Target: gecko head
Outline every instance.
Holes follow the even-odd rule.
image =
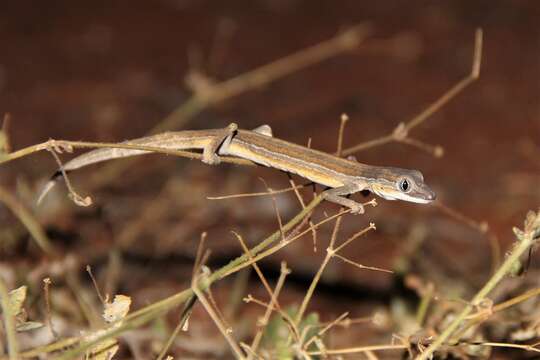
[[[372,183],[370,187],[372,192],[385,199],[390,200],[400,200],[417,203],[425,204],[435,200],[436,196],[434,192],[424,183],[424,179],[422,173],[416,170],[411,170],[396,168],[384,168],[381,175],[376,182]]]

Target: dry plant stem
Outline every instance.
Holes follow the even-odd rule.
[[[277,201],[275,195],[272,194],[271,198],[274,211],[275,212],[278,223],[279,229],[281,233],[281,240],[285,240],[285,234],[283,231],[283,225],[281,217],[278,206],[277,205]],[[269,187],[268,186],[262,177],[261,180],[264,184],[266,188],[269,193],[273,193],[273,190]]]
[[[295,317],[295,323],[298,327],[301,321],[309,303],[314,293],[316,287],[328,263],[332,257],[333,253],[334,245],[341,225],[342,217],[338,217],[336,220],[331,237],[329,246],[325,257],[317,272],[312,281],[306,293],[297,313]]]
[[[84,206],[88,206],[92,204],[92,200],[88,196],[84,198],[77,193],[74,189],[69,178],[57,153],[56,154],[56,150],[51,147],[47,149],[52,155],[55,160],[65,182],[66,186],[68,190],[68,194],[71,198],[77,205]],[[42,201],[41,195],[37,202],[38,204]]]
[[[190,299],[193,295],[192,289],[187,289],[176,294],[147,306],[126,316],[123,320],[121,325],[114,327],[109,327],[102,333],[91,340],[82,341],[76,346],[66,351],[54,359],[61,360],[71,359],[84,353],[86,350],[108,338],[116,337],[126,331],[137,328],[162,315],[166,312]],[[250,265],[248,256],[245,254],[238,257],[226,265],[209,275],[204,281],[204,285],[208,286],[217,281],[245,267]],[[322,196],[318,195],[307,206],[292,219],[288,223],[284,224],[283,229],[286,232],[293,230],[296,226],[302,223],[313,210],[322,200]],[[281,233],[279,229],[249,251],[255,256],[280,240]],[[199,284],[199,289],[204,290],[203,284]],[[346,211],[339,214],[341,216],[349,211]]]
[[[286,323],[291,333],[297,340],[299,336],[298,329],[288,314],[282,310],[282,309],[268,282],[256,262],[254,262],[253,257],[251,253],[245,243],[242,237],[239,234],[232,232],[236,236],[240,243],[244,252],[248,255],[250,261],[258,276],[270,297],[270,302],[266,305],[267,309],[275,309],[283,319]]]
[[[418,360],[426,360],[444,343],[450,338],[467,317],[480,302],[485,299],[488,295],[506,275],[510,273],[515,262],[526,252],[527,252],[534,242],[533,234],[530,233],[515,244],[513,248],[500,267],[482,288],[457,316],[454,320],[435,340],[425,351],[416,358]],[[458,338],[452,340],[458,341],[460,339]]]
[[[418,307],[416,315],[416,321],[419,326],[423,326],[427,313],[427,312],[432,301],[434,296],[434,286],[430,285],[425,292],[426,293],[423,293],[421,297],[421,301]]]
[[[406,350],[408,345],[382,345],[375,345],[359,347],[355,347],[339,349],[327,349],[323,351],[313,351],[307,353],[310,355],[344,355],[349,354],[370,352],[379,351],[387,351]]]
[[[404,124],[403,132],[401,134],[405,136],[401,139],[395,131],[390,134],[381,137],[370,141],[353,146],[344,150],[342,155],[346,156],[365,149],[381,145],[394,141],[400,141],[404,138],[407,138],[407,134],[414,128],[422,123],[439,110],[469,85],[479,78],[482,53],[483,33],[481,29],[477,29],[475,35],[475,43],[472,69],[470,73],[446,92],[438,99],[420,113]]]
[[[204,110],[215,104],[225,101],[249,91],[260,88],[290,74],[356,48],[369,36],[370,28],[368,24],[361,24],[352,27],[348,30],[316,45],[302,50],[228,80],[213,85],[203,93],[196,93],[164,119],[156,126],[150,130],[148,134],[153,134],[182,127]],[[93,180],[94,187],[98,187],[109,182],[114,178],[120,175],[132,162],[128,160],[121,163],[112,163],[102,169]]]
[[[536,296],[540,294],[540,288],[536,288],[528,291],[520,295],[487,309],[479,311],[466,317],[467,322],[452,336],[459,338],[465,333],[472,327],[476,326],[483,322],[487,320],[496,313],[504,310],[512,306],[527,300],[532,297]]]
[[[182,315],[180,316],[180,320],[167,340],[156,360],[161,360],[166,355],[168,350],[171,346],[177,336],[187,323],[192,312],[193,308],[197,302],[197,296],[191,295],[184,305],[184,309],[182,311]],[[206,261],[205,258],[206,257],[203,253],[207,235],[209,235],[205,232],[201,232],[201,237],[195,258],[195,262],[193,266],[192,278],[195,278],[197,274],[200,270],[202,264]]]
[[[102,305],[106,304],[105,303],[105,300],[103,296],[102,295],[96,280],[94,276],[90,265],[86,265],[86,270],[92,282],[97,295]]]
[[[291,272],[287,267],[285,262],[281,262],[280,274],[277,283],[271,296],[271,300],[267,307],[262,319],[260,322],[260,326],[255,335],[249,350],[256,354],[266,328],[273,310],[272,304],[277,304],[277,300],[283,286],[285,282],[286,276]],[[252,359],[251,352],[247,359]]]
[[[185,304],[180,320],[171,334],[164,345],[156,360],[162,360],[167,354],[167,352],[180,332],[182,331],[191,314],[191,311],[196,302],[197,296],[192,296]]]
[[[344,132],[346,124],[349,119],[349,118],[346,114],[342,114],[341,118],[339,131],[338,136],[336,155],[341,157],[342,156]]]
[[[330,243],[327,249],[327,253],[319,269],[314,277],[298,311],[295,318],[295,323],[297,326],[300,322],[314,293],[316,287],[325,269],[332,257],[338,256],[337,252],[347,245],[353,240],[364,234],[368,231],[375,228],[374,224],[372,223],[365,229],[352,236],[352,237],[336,248],[335,245],[338,233],[341,225],[342,217],[338,217],[337,219],[331,236]]]
[[[303,347],[306,351],[314,340],[315,341],[318,338],[320,338],[329,330],[340,323],[344,318],[348,316],[349,312],[345,312],[333,321],[328,324],[315,335],[314,335],[304,343]]]
[[[208,300],[206,298],[203,292],[199,287],[199,280],[195,278],[192,285],[192,289],[200,303],[204,306],[205,309],[212,319],[222,334],[229,344],[235,355],[237,359],[246,359],[242,351],[239,346],[230,334],[231,332],[222,322],[219,316]],[[202,275],[203,277],[202,281],[204,282],[205,275]],[[204,287],[209,289],[209,285]]]
[[[15,360],[19,359],[18,345],[16,337],[15,320],[15,314],[13,314],[11,309],[10,302],[9,293],[6,285],[2,277],[0,277],[0,302],[2,309],[2,313],[4,321],[4,326],[6,333],[8,349],[9,359],[11,360]]]
[[[51,315],[50,296],[49,286],[50,286],[52,282],[51,282],[50,278],[45,278],[43,281],[44,298],[46,307],[46,318],[47,326],[49,329],[52,336],[55,340],[59,337],[53,327]]]
[[[266,257],[271,255],[300,238],[304,235],[311,231],[315,228],[316,229],[326,223],[338,217],[340,217],[350,212],[350,210],[346,210],[340,212],[337,214],[327,218],[314,225],[314,227],[310,227],[307,229],[292,237],[289,236],[286,240],[281,242],[266,250],[262,251],[257,255],[254,256],[252,261],[248,261],[240,263],[233,267],[223,274],[223,277],[227,276],[240,270],[246,267],[251,265],[252,262],[256,262]],[[320,201],[321,197],[319,194],[314,200]],[[308,209],[309,205],[305,208]]]
[[[35,358],[41,355],[64,349],[72,345],[77,343],[81,339],[78,337],[69,337],[71,338],[66,338],[58,341],[51,344],[46,345],[37,347],[33,349],[19,353],[18,359],[23,358]],[[0,360],[7,360],[9,357],[0,357]]]
[[[55,250],[40,224],[29,210],[9,191],[0,185],[0,201],[6,205],[21,222],[32,236],[39,248],[48,255],[55,255]]]
[[[477,345],[494,347],[513,348],[522,349],[528,351],[537,352],[535,353],[540,353],[540,349],[536,347],[538,346],[538,344],[530,345],[526,345],[507,343],[488,342],[484,342]]]
[[[277,302],[272,302],[273,297],[274,299],[274,294],[268,282],[256,262],[253,262],[253,255],[252,255],[240,234],[233,232],[235,236],[240,243],[243,251],[248,257],[253,267],[265,289],[268,293],[271,299],[269,305],[273,306],[277,309],[282,309]]]
[[[103,324],[103,319],[101,316],[100,312],[95,306],[93,294],[90,294],[81,284],[78,275],[75,271],[68,271],[64,278],[68,288],[70,290],[78,305],[81,313],[91,328],[100,328]]]
[[[524,293],[494,306],[491,310],[491,314],[502,311],[510,307],[525,301],[530,298],[540,295],[540,288],[536,288],[527,291]],[[475,318],[484,316],[484,312],[478,312],[480,313],[473,314],[467,317],[468,321]]]
[[[333,256],[345,262],[346,263],[356,267],[361,270],[369,270],[383,272],[391,274],[394,272],[392,270],[376,267],[363,265],[353,261],[336,253]]]
[[[207,299],[212,307],[219,320],[224,328],[228,330],[228,332],[232,332],[233,330],[223,314],[223,313],[218,306],[214,296],[213,295],[212,289],[213,288],[209,287],[206,289],[206,293]]]
[[[251,197],[266,196],[270,196],[274,194],[278,194],[285,193],[292,191],[296,191],[306,186],[312,184],[310,183],[306,184],[294,186],[278,190],[274,190],[270,193],[269,191],[264,192],[244,193],[219,196],[212,196],[206,198],[209,200],[220,200],[238,198]]]
[[[300,194],[298,190],[299,187],[296,184],[290,173],[287,173],[287,174],[291,188],[294,192],[303,210],[305,208],[305,204],[304,200]],[[313,229],[312,234],[314,250],[315,253],[317,250],[317,233],[315,229]],[[310,226],[312,227],[314,226],[313,222],[310,217],[308,220]]]

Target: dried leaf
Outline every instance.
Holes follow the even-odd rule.
[[[112,303],[105,303],[105,307],[104,311],[103,316],[106,322],[111,323],[121,319],[125,317],[129,311],[131,303],[131,299],[129,296],[121,295],[116,295]]]
[[[22,306],[26,298],[27,291],[27,287],[26,286],[22,286],[9,292],[9,301],[11,313],[15,316],[19,314],[22,310]]]
[[[131,303],[131,299],[129,296],[121,295],[116,295],[112,303],[107,301],[104,306],[103,318],[108,323],[113,323],[124,318],[129,311]],[[115,338],[106,338],[94,346],[87,352],[87,356],[92,359],[99,360],[111,360],[118,351],[119,347]],[[102,335],[107,330],[102,330],[93,333],[87,336],[86,340],[90,341]],[[112,325],[113,328],[121,325],[121,321],[120,321]]]

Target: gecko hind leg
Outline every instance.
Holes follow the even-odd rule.
[[[203,155],[202,162],[211,165],[216,165],[220,163],[220,159],[217,153],[226,153],[229,145],[237,131],[238,127],[236,123],[230,123],[226,128],[219,130],[219,134],[217,134],[213,140],[203,149]]]

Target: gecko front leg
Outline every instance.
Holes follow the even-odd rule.
[[[328,201],[341,205],[350,209],[352,214],[363,214],[365,211],[363,205],[353,200],[343,197],[360,191],[364,189],[364,187],[354,183],[350,183],[343,186],[327,190],[322,193],[323,198]]]
[[[219,130],[219,134],[214,137],[203,150],[203,155],[202,162],[211,165],[216,165],[220,163],[220,159],[218,155],[220,150],[226,153],[226,150],[235,134],[238,129],[237,123],[230,123],[226,128]]]

